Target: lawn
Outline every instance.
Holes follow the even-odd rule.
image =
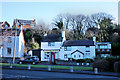
[[[90,67],[85,67],[77,66],[73,66],[73,69],[76,70],[92,70],[94,68]],[[70,69],[70,66],[61,66],[55,65],[51,65],[51,68],[54,69]],[[31,67],[42,68],[48,68],[48,65],[31,65]],[[13,64],[13,66],[25,67],[29,66],[26,64]],[[0,65],[5,66],[10,66],[10,64],[8,63],[0,63]]]

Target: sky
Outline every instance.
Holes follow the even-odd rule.
[[[35,1],[31,2],[16,2],[12,1],[14,2],[4,2],[0,3],[1,6],[2,4],[1,17],[0,22],[3,21],[3,22],[6,21],[12,26],[13,24],[13,20],[17,18],[18,19],[26,19],[31,20],[36,19],[37,24],[41,21],[46,22],[44,23],[48,24],[52,23],[54,18],[59,14],[65,13],[69,13],[75,15],[82,14],[86,15],[90,15],[94,13],[102,12],[106,12],[106,13],[110,14],[117,19],[118,19],[118,2],[86,2],[88,1],[84,2],[33,2]]]

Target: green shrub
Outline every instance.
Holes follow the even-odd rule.
[[[116,62],[114,64],[114,71],[120,73],[120,61]]]
[[[81,63],[84,62],[84,59],[80,59],[76,60],[77,63]]]
[[[114,71],[114,64],[115,62],[120,60],[120,57],[116,57],[111,56],[107,57],[106,56],[105,60],[108,60],[111,66],[109,66],[110,70],[110,71]]]
[[[32,46],[33,49],[38,49],[39,48],[39,44],[37,43],[33,43]]]
[[[104,57],[98,56],[97,56],[93,59],[96,61],[104,59]]]
[[[91,59],[87,58],[83,60],[86,62],[87,63],[95,62]]]
[[[99,71],[109,71],[109,65],[110,67],[109,61],[105,60],[97,60],[99,61],[95,61],[93,64],[93,69],[96,68],[98,68]]]

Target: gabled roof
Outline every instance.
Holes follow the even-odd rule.
[[[78,52],[84,55],[84,53],[78,50],[77,50],[72,53],[71,54],[71,55],[75,53],[76,52]]]
[[[94,41],[90,40],[86,40],[82,39],[84,40],[69,40],[64,42],[63,45],[64,46],[94,46]]]
[[[22,30],[17,29],[0,29],[0,36],[15,36],[15,30],[17,31],[17,36],[19,36],[21,31]]]
[[[61,42],[62,40],[62,36],[59,34],[53,34],[55,35],[50,35],[44,36],[41,42]]]

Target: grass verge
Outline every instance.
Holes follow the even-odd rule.
[[[85,71],[90,70],[94,69],[91,67],[85,67],[77,66],[73,66],[73,70],[87,70]],[[54,69],[70,69],[70,66],[60,66],[56,65],[58,66],[54,65],[51,65],[51,68]],[[48,65],[31,65],[31,67],[42,68],[48,68]],[[25,67],[29,67],[28,66],[27,64],[13,64],[13,66]],[[10,64],[8,63],[0,63],[0,65],[5,66],[10,66]]]

